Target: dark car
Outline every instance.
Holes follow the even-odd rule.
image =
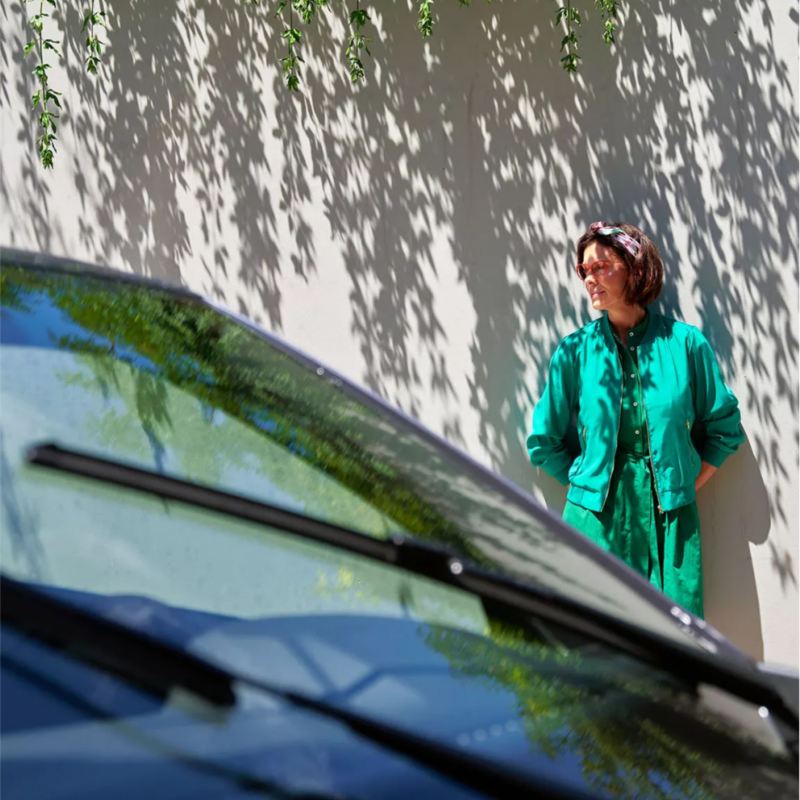
[[[485,470],[407,418],[274,337],[190,293],[84,265],[3,249],[0,384],[3,522],[0,535],[2,643],[0,786],[4,798],[455,798],[494,797],[777,798],[798,796],[796,701],[732,644],[570,529],[511,484]]]

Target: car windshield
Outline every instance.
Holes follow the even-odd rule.
[[[2,293],[0,385],[3,524],[0,530],[0,558],[3,574],[179,645],[244,675],[261,677],[348,707],[537,776],[544,770],[575,790],[643,797],[742,797],[766,780],[779,790],[797,788],[780,739],[767,731],[755,739],[743,715],[762,725],[753,707],[735,712],[665,674],[555,625],[529,623],[524,630],[493,618],[476,596],[395,567],[222,514],[36,467],[25,460],[30,446],[49,442],[240,494],[382,539],[397,533],[448,547],[482,566],[501,571],[669,637],[689,642],[662,611],[540,510],[422,430],[303,357],[193,296],[107,276],[6,263],[0,275]],[[4,696],[4,759],[20,770],[47,742],[36,731],[46,723],[24,715],[43,679],[27,683],[14,672],[14,692]],[[29,660],[29,669],[47,669],[54,656],[38,645],[4,636],[4,652]],[[141,730],[166,730],[162,711],[135,699]],[[80,734],[68,740],[110,742],[102,720],[81,721]],[[246,724],[236,739],[245,750],[252,740]],[[61,666],[46,681],[71,681]],[[85,772],[69,773],[77,794]]]

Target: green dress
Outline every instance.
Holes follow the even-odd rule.
[[[623,373],[622,407],[614,467],[607,498],[601,512],[591,511],[568,500],[563,513],[564,520],[587,536],[596,544],[620,558],[659,589],[698,616],[703,617],[703,589],[699,516],[694,502],[669,512],[661,512],[649,460],[649,447],[637,353],[638,346],[646,330],[649,318],[648,314],[639,325],[630,331],[626,343],[616,342]]]

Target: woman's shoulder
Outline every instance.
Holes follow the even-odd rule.
[[[586,345],[595,337],[602,334],[599,319],[593,319],[578,329],[569,333],[557,344],[553,354],[552,362],[578,365],[585,357]]]
[[[676,340],[691,345],[707,341],[698,327],[687,322],[660,314],[650,312],[653,319],[660,328],[663,333]]]
[[[556,353],[569,354],[574,355],[582,346],[586,341],[598,335],[602,335],[600,325],[602,319],[594,319],[563,337],[559,342],[556,348]]]
[[[573,344],[581,342],[587,339],[598,335],[602,335],[601,325],[603,317],[590,320],[581,327],[573,331],[567,335],[561,340],[560,344]]]

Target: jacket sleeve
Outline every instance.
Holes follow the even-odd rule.
[[[693,364],[695,387],[695,406],[696,420],[702,428],[703,439],[700,451],[701,458],[715,467],[721,466],[725,459],[736,450],[745,438],[738,406],[738,402],[731,389],[725,384],[715,356],[708,342],[699,330],[695,330]]]
[[[561,342],[551,359],[547,383],[540,399],[534,409],[532,419],[532,431],[527,440],[528,453],[532,464],[538,466],[565,485],[569,482],[568,474],[573,458],[566,445],[566,437],[570,422],[575,399],[575,378],[569,352]]]

